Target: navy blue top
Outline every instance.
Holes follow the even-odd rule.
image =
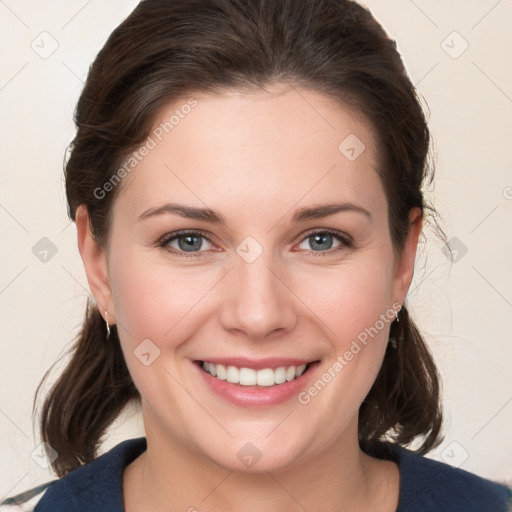
[[[371,454],[398,462],[400,474],[400,488],[398,512],[505,512],[512,511],[512,490],[504,485],[480,477],[471,473],[422,456],[393,443],[382,443],[377,452]],[[50,483],[43,495],[35,507],[34,512],[124,512],[122,479],[124,468],[146,450],[146,437],[125,440],[90,463],[71,472],[65,476]]]

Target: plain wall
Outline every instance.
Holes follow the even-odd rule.
[[[512,90],[512,24],[512,2],[490,0],[452,1],[372,0],[366,3],[398,44],[413,82],[430,108],[430,124],[437,154],[436,183],[429,196],[443,217],[445,230],[458,258],[450,264],[441,241],[427,231],[422,239],[415,277],[408,296],[408,306],[429,341],[442,374],[445,411],[445,442],[429,455],[489,478],[501,480],[512,479],[512,384],[510,368],[512,357],[512,178],[511,166]],[[138,2],[131,0],[117,0],[113,2],[9,0],[0,3],[0,39],[2,58],[0,71],[1,145],[0,225],[2,233],[0,279],[1,351],[0,421],[2,464],[0,470],[0,499],[55,477],[31,457],[39,441],[31,419],[33,393],[46,370],[67,350],[82,321],[88,285],[76,244],[76,228],[67,218],[62,167],[65,149],[75,133],[71,116],[90,64],[112,30],[129,14]],[[140,418],[133,414],[118,421],[103,445],[103,451],[125,438],[143,435]],[[56,251],[45,263],[37,257],[42,237],[48,238]]]

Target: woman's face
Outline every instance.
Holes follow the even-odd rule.
[[[393,306],[403,302],[411,277],[420,220],[419,216],[400,260],[394,256],[388,225],[388,203],[378,175],[375,141],[369,126],[322,94],[298,88],[275,86],[272,92],[201,94],[175,103],[162,110],[136,166],[128,172],[113,208],[109,245],[93,264],[85,258],[90,284],[99,303],[107,307],[110,320],[115,319],[129,371],[142,397],[145,427],[148,438],[174,443],[191,455],[237,470],[278,470],[330,451],[335,444],[357,443],[357,411],[379,372],[394,315]],[[203,370],[201,362],[212,363],[216,377]],[[104,273],[105,280],[95,279],[93,267]],[[294,378],[307,363],[306,373]]]

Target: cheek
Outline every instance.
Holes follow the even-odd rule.
[[[380,369],[386,348],[391,324],[394,318],[392,294],[392,274],[391,257],[380,251],[380,255],[368,253],[363,257],[351,261],[328,274],[320,271],[303,281],[303,297],[310,289],[311,308],[325,326],[324,332],[331,345],[330,354],[317,384],[302,397],[302,404],[312,400],[316,402],[315,407],[326,408],[333,403],[342,403],[346,405],[337,409],[337,425],[346,421],[350,411],[355,412],[373,384]]]
[[[171,269],[163,264],[151,264],[142,255],[120,259],[113,267],[112,280],[113,298],[117,317],[122,329],[133,342],[146,338],[158,340],[166,339],[166,345],[174,337],[173,332],[181,330],[200,309],[200,302],[206,291],[214,286],[214,280],[210,273],[195,272],[191,269]]]
[[[385,270],[389,267],[382,263],[387,258],[381,254],[380,261],[369,254],[367,258],[355,259],[328,271],[324,268],[302,274],[300,281],[299,297],[303,297],[308,306],[317,317],[323,321],[330,338],[334,338],[338,349],[343,349],[345,344],[375,324],[382,313],[391,316],[389,309],[393,301],[391,297],[392,283],[392,272]]]
[[[313,289],[317,292],[309,295],[314,313],[323,322],[325,335],[330,341],[331,348],[330,354],[316,380],[298,396],[299,402],[311,410],[330,410],[330,425],[324,429],[324,435],[333,439],[338,435],[342,425],[346,425],[356,413],[365,397],[370,390],[380,369],[386,348],[391,324],[394,318],[391,296],[392,272],[386,272],[385,266],[376,262],[361,264],[361,259],[357,264],[347,265],[343,269],[339,268],[330,276],[320,272],[312,279],[305,280],[303,290]]]
[[[209,293],[216,288],[224,272],[221,268],[187,265],[170,267],[163,259],[156,263],[143,252],[129,251],[118,251],[111,259],[109,267],[119,335],[130,339],[130,345],[135,345],[148,338],[169,346],[193,336],[193,327],[199,327],[194,320],[206,315],[212,308],[212,300],[220,307],[223,299],[218,293],[225,285],[231,283],[229,278],[208,298]],[[380,315],[389,309],[391,301],[392,272],[386,272],[388,256],[374,251],[368,251],[336,266],[300,264],[283,272],[283,277],[304,303],[305,309],[298,306],[296,314],[310,316],[310,320],[324,327],[328,338],[335,338],[342,349],[344,344],[375,324]],[[290,302],[297,302],[291,296]]]
[[[172,377],[166,371],[174,372],[173,360],[177,358],[181,345],[186,346],[186,342],[193,337],[198,325],[197,317],[201,314],[201,299],[207,290],[213,288],[215,280],[200,272],[194,272],[189,269],[171,269],[164,264],[151,262],[145,253],[125,251],[122,257],[113,256],[111,264],[111,278],[118,332],[128,368],[137,388],[145,399],[158,402],[159,391],[162,387],[162,379],[172,383]],[[173,400],[166,396],[166,401]]]

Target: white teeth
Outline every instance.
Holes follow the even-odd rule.
[[[239,383],[246,386],[251,385],[256,385],[257,381],[257,372],[253,369],[245,368],[241,368],[239,372]]]
[[[239,381],[239,369],[233,366],[228,366],[226,372],[226,380],[231,383],[238,383]]]
[[[221,364],[215,364],[207,362],[203,362],[202,367],[206,372],[220,380],[225,380],[231,383],[238,384],[245,386],[252,386],[256,385],[266,387],[272,386],[276,384],[281,384],[287,381],[291,381],[299,377],[305,372],[306,366],[305,364],[299,366],[279,367],[275,369],[269,368],[258,370],[247,368],[238,368],[234,366],[225,366]]]
[[[276,384],[281,384],[285,382],[286,380],[286,368],[284,367],[280,367],[275,370],[274,375],[274,380]]]
[[[298,377],[304,373],[306,366],[307,365],[301,365],[297,367],[296,372],[296,377]]]
[[[226,380],[226,368],[222,365],[215,365],[216,369],[216,378],[218,378],[220,380]],[[206,371],[209,371],[207,368]],[[212,372],[208,372],[211,373],[213,376]]]
[[[274,371],[270,368],[266,368],[268,369],[264,369],[258,370],[257,375],[257,385],[260,386],[271,386],[275,384]]]

